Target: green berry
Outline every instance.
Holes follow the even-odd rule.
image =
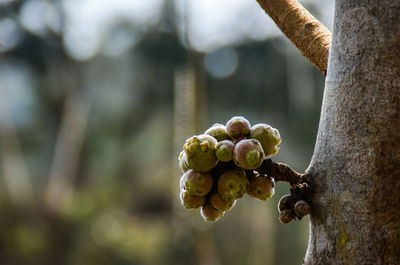
[[[233,170],[228,171],[221,175],[220,179],[218,180],[217,189],[218,191],[225,200],[228,201],[234,200],[242,197],[247,191],[249,187],[249,182],[246,176],[244,171],[238,168]]]
[[[209,204],[213,207],[223,212],[228,211],[235,205],[236,201],[234,200],[226,200],[222,197],[220,193],[213,193],[209,198]]]
[[[217,209],[208,204],[205,204],[201,209],[201,214],[205,221],[215,221],[222,217],[224,213],[224,212]]]
[[[251,128],[250,137],[250,138],[258,140],[263,148],[265,155],[266,159],[267,158],[277,154],[280,148],[277,146],[281,143],[282,139],[280,136],[279,131],[269,125],[265,124],[256,124]]]
[[[190,169],[187,164],[186,160],[186,156],[184,151],[182,151],[179,155],[178,159],[179,161],[179,166],[183,173],[184,173]]]
[[[194,195],[203,196],[207,194],[211,191],[213,184],[213,179],[210,173],[205,173],[197,172],[193,170],[189,170],[181,177],[180,184],[180,189],[182,190],[186,190],[189,194]]]
[[[261,166],[264,158],[264,154],[263,149],[261,145],[258,140],[254,139],[246,139],[238,142],[235,146],[233,154],[233,160],[237,166],[247,170],[255,169]]]
[[[211,135],[213,137],[218,141],[229,140],[229,137],[227,133],[225,125],[219,124],[217,123],[205,131],[205,134]]]
[[[251,196],[259,199],[264,201],[269,199],[274,195],[275,189],[274,190],[275,183],[273,179],[265,175],[258,175],[254,180],[250,181],[250,187],[248,193]]]
[[[223,140],[216,145],[216,156],[220,161],[227,162],[231,161],[233,157],[233,151],[235,146],[233,142],[229,140]]]
[[[180,199],[183,206],[188,209],[193,209],[198,208],[204,205],[206,201],[206,199],[204,196],[192,195],[186,190],[181,190],[180,195]]]
[[[226,127],[227,133],[231,139],[232,139],[236,142],[247,137],[250,133],[250,124],[248,120],[241,116],[236,116],[232,118],[227,122]]]
[[[200,172],[207,172],[213,169],[217,165],[218,160],[215,154],[215,148],[217,143],[216,139],[209,135],[204,134],[200,135],[194,136],[188,139],[183,146],[186,157],[187,166],[190,168]]]

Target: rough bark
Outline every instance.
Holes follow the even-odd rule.
[[[304,264],[400,264],[400,0],[363,1],[359,0],[336,0],[333,39],[329,62],[319,129],[314,154],[306,175],[314,190],[312,201],[310,239]]]
[[[305,9],[300,3],[295,0],[257,0],[260,5],[282,31],[302,53],[307,58],[326,76],[329,51],[331,43],[331,34],[329,30]]]

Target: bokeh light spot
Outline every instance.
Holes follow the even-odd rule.
[[[233,74],[236,70],[238,66],[238,56],[235,50],[231,48],[225,48],[214,52],[207,54],[204,60],[205,66],[207,70],[213,77],[218,78],[224,78],[228,77]]]

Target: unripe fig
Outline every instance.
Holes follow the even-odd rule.
[[[208,204],[205,204],[201,209],[201,214],[205,221],[215,221],[222,217],[224,213]]]
[[[288,194],[283,196],[282,196],[278,204],[278,208],[280,212],[284,210],[288,210],[293,208],[294,203],[294,199],[292,195]]]
[[[295,214],[294,214],[293,210],[284,210],[282,211],[281,211],[279,215],[279,219],[281,222],[281,223],[285,224],[290,222],[291,221],[295,218]]]
[[[296,202],[294,206],[294,210],[296,214],[298,217],[302,217],[309,214],[310,212],[310,207],[308,203],[303,200],[300,200]]]
[[[248,180],[243,170],[238,168],[233,170],[228,171],[221,175],[220,179],[218,181],[217,187],[218,191],[224,199],[228,201],[237,199],[242,197],[247,191],[250,185]]]
[[[304,182],[304,183],[299,184],[297,187],[299,193],[306,195],[311,193],[312,191],[312,190],[308,184]]]
[[[224,125],[217,123],[205,131],[205,134],[211,135],[213,137],[218,141],[229,140],[229,137],[227,133],[225,125]]]
[[[275,183],[273,179],[265,175],[258,175],[254,180],[250,181],[250,189],[248,190],[248,194],[253,197],[257,198],[264,201],[269,199],[273,196],[275,191],[274,186],[275,188]]]
[[[235,146],[233,154],[233,160],[237,166],[247,170],[255,169],[261,166],[264,158],[264,154],[263,149],[261,145],[258,140],[254,139],[246,139],[238,142]]]
[[[228,140],[224,140],[219,142],[218,142],[216,146],[216,156],[218,159],[219,160],[225,162],[231,161],[233,157],[233,152],[235,145],[232,141]]]
[[[213,179],[211,174],[209,173],[205,173],[197,172],[191,169],[186,172],[185,173],[181,178],[180,183],[180,189],[182,190],[186,190],[189,194],[194,195],[203,196],[207,194],[211,191],[213,184]]]
[[[213,193],[209,198],[209,204],[213,207],[223,212],[228,211],[235,205],[236,201],[234,200],[226,200],[222,197],[220,193]]]
[[[233,117],[227,122],[226,127],[227,133],[231,139],[232,139],[236,142],[247,137],[250,133],[250,124],[248,120],[241,116],[236,116],[234,117]]]
[[[198,208],[204,205],[206,201],[206,198],[203,196],[193,195],[189,194],[187,190],[181,190],[180,195],[180,199],[182,204],[185,208],[190,209]]]
[[[215,148],[218,140],[209,135],[203,134],[201,135],[194,136],[186,140],[183,148],[186,156],[186,160],[188,167],[197,171],[202,172],[207,172],[213,169],[217,165],[218,160],[215,154]]]
[[[265,154],[266,159],[267,158],[277,154],[280,148],[277,146],[281,143],[282,139],[280,136],[279,131],[269,125],[265,124],[256,124],[251,128],[250,137],[250,138],[255,139],[256,139],[260,142]]]
[[[180,153],[178,158],[179,162],[179,166],[183,173],[184,173],[190,169],[187,164],[186,160],[186,156],[184,151],[180,151],[182,152]]]

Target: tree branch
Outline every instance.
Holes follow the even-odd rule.
[[[331,42],[331,32],[313,16],[299,3],[295,0],[257,0],[260,5],[282,31],[302,53],[307,58],[326,76],[328,58]]]
[[[80,156],[82,152],[83,142],[86,135],[86,129],[89,117],[89,106],[82,100],[74,89],[70,89],[65,102],[62,119],[55,147],[53,159],[53,163],[51,167],[50,176],[46,193],[46,202],[48,207],[55,212],[59,211],[60,207],[68,197],[72,195],[74,190],[73,179],[75,177],[79,164]]]
[[[255,170],[259,172],[260,173],[267,174],[275,179],[275,181],[284,181],[289,182],[292,186],[299,183],[300,180],[302,175],[289,167],[288,165],[282,163],[278,163],[273,161],[270,159],[266,159],[258,169]]]

